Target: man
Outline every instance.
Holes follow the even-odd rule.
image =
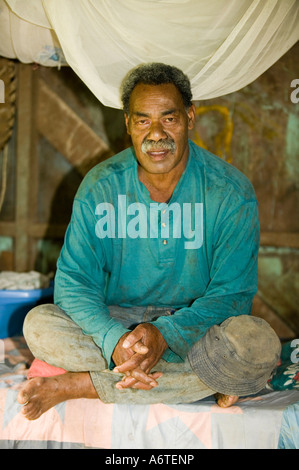
[[[252,299],[257,289],[257,258],[259,239],[257,203],[251,184],[238,170],[188,140],[188,133],[194,126],[195,112],[188,78],[178,69],[162,64],[148,64],[136,68],[125,79],[122,92],[126,126],[134,146],[91,169],[82,183],[75,198],[72,217],[58,263],[55,281],[55,306],[40,306],[28,314],[24,326],[25,337],[34,356],[52,366],[62,368],[65,373],[51,377],[35,377],[27,382],[18,397],[27,419],[35,419],[58,402],[73,398],[99,398],[105,402],[154,403],[158,402],[175,403],[191,402],[216,392],[225,393],[217,400],[220,406],[229,406],[239,398],[234,389],[203,386],[198,365],[200,361],[198,345],[208,340],[207,333],[231,317],[247,317],[251,310]],[[273,349],[268,367],[273,368]],[[241,331],[251,331],[250,325]]]

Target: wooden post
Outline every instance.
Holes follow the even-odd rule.
[[[15,230],[15,269],[18,273],[29,269],[30,249],[29,226],[31,222],[29,217],[30,211],[30,189],[32,184],[31,177],[31,165],[33,152],[35,152],[35,145],[33,145],[34,129],[34,82],[32,66],[28,65],[18,64],[18,85],[17,108],[17,147],[16,170],[16,207]]]

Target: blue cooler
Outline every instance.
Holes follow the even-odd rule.
[[[26,315],[31,309],[40,304],[53,303],[53,296],[54,286],[53,283],[48,288],[25,290],[0,290],[0,339],[21,335],[22,335],[23,323]]]

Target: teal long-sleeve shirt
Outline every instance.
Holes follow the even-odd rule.
[[[160,204],[150,199],[149,191],[138,179],[137,161],[133,148],[129,148],[93,168],[83,180],[75,197],[72,216],[57,265],[55,284],[54,302],[64,310],[101,349],[109,367],[114,366],[111,357],[115,346],[122,335],[129,330],[109,316],[108,305],[133,306],[157,306],[172,307],[175,311],[173,315],[160,317],[152,323],[160,330],[169,347],[163,356],[167,361],[178,362],[183,360],[194,343],[199,340],[212,325],[219,324],[231,315],[250,314],[253,297],[257,289],[257,259],[259,244],[259,226],[256,196],[249,180],[233,166],[189,141],[189,160],[168,204]]]

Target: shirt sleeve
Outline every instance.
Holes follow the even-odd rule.
[[[251,201],[240,205],[237,209],[232,209],[218,227],[211,243],[213,255],[210,270],[210,280],[204,296],[194,300],[190,307],[181,308],[171,316],[160,317],[153,323],[159,330],[168,344],[170,350],[174,353],[172,360],[177,356],[176,362],[184,359],[193,345],[203,336],[210,327],[216,324],[221,324],[227,317],[251,313],[252,300],[257,290],[257,261],[259,245],[259,225],[257,203]]]
[[[105,269],[105,253],[101,241],[95,234],[96,219],[92,212],[87,204],[75,199],[73,209],[72,217],[66,233],[64,244],[58,261],[55,279],[54,302],[65,311],[82,330],[87,335],[91,336],[96,344],[100,348],[109,368],[113,366],[111,356],[116,345],[121,336],[129,331],[114,319],[109,316],[109,311],[105,301],[105,288],[109,275]]]

